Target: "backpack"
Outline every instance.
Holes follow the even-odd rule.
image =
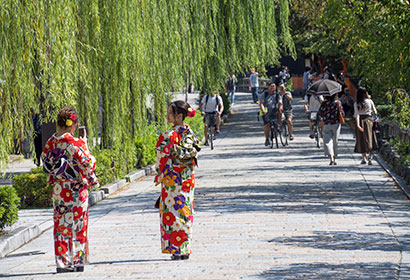
[[[216,109],[217,107],[216,111],[218,110],[220,101],[219,100],[218,96],[216,94]],[[209,93],[208,95],[207,93],[205,103],[203,110],[205,111],[205,107],[206,108],[209,97]]]
[[[275,92],[275,100],[276,98],[275,102],[277,106],[279,99],[279,93],[277,92]],[[267,92],[266,90],[264,93],[264,101],[269,94],[268,90]]]

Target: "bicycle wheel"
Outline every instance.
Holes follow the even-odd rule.
[[[213,127],[214,126],[208,128],[208,139],[210,143],[211,150],[215,149],[214,148],[213,142],[214,138],[213,131]]]
[[[283,121],[281,124],[281,128],[279,132],[279,134],[280,140],[283,146],[286,146],[288,143],[287,134],[288,136],[287,129],[287,125],[286,121]]]
[[[320,136],[319,127],[317,124],[315,127],[315,136],[316,144],[317,148],[320,148]]]
[[[270,127],[270,148],[273,148],[274,142],[273,144],[274,134],[274,127],[272,124]]]

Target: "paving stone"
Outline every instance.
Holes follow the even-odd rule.
[[[329,166],[322,149],[317,149],[308,135],[307,124],[300,99],[295,98],[295,139],[289,146],[271,149],[264,146],[262,123],[256,121],[257,107],[251,103],[250,94],[237,93],[236,114],[223,127],[215,142],[215,150],[203,147],[199,159],[199,167],[196,171],[196,188],[192,254],[188,261],[170,261],[168,256],[160,253],[159,216],[153,205],[159,193],[159,187],[154,187],[152,175],[131,184],[120,192],[100,202],[90,209],[90,222],[89,231],[91,264],[86,266],[85,272],[60,275],[55,274],[52,235],[52,229],[5,258],[0,259],[0,276],[14,279],[249,279],[410,279],[410,232],[409,201],[395,186],[377,162],[372,166],[360,166],[360,155],[353,154],[354,140],[350,131],[343,131],[339,142],[340,152],[337,166]]]

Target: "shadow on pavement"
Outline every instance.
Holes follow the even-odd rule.
[[[43,276],[47,275],[51,275],[58,274],[55,272],[44,272],[42,273],[31,273],[15,274],[0,274],[0,278],[4,278],[21,277],[34,276],[38,276],[43,275]]]
[[[269,279],[307,279],[312,280],[335,279],[341,280],[362,279],[376,280],[379,279],[389,279],[385,277],[392,274],[391,272],[398,269],[397,264],[388,262],[356,263],[332,264],[319,262],[313,263],[307,263],[295,264],[288,266],[274,268],[265,272],[258,276],[258,278]]]
[[[147,263],[156,262],[160,262],[173,261],[170,259],[145,259],[141,260],[130,260],[112,261],[95,262],[91,262],[90,265],[100,265],[113,264],[136,263]]]

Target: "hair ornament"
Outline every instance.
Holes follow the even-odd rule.
[[[68,127],[72,126],[74,120],[75,121],[76,119],[74,114],[70,114],[69,118],[67,119],[65,125],[66,123],[67,128]]]
[[[187,115],[189,118],[193,118],[195,115],[196,113],[196,109],[195,111],[194,109],[190,107],[189,109],[188,107],[188,111]]]
[[[66,123],[67,128],[68,127],[72,126],[73,122],[71,119],[67,119],[65,125]]]

